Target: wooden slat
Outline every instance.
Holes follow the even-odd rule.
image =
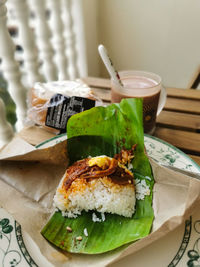
[[[188,154],[190,155],[187,156],[189,156],[199,165],[200,165],[200,156],[196,156]],[[199,166],[199,167],[200,167],[200,166]]]
[[[93,87],[105,88],[110,89],[111,85],[110,84],[110,79],[101,78],[91,77],[85,77],[80,79],[82,79],[82,80],[90,86]]]
[[[104,101],[109,102],[111,101],[111,97],[110,90],[105,89],[97,88],[92,87],[92,90],[95,94],[96,95],[101,99]]]
[[[198,100],[200,100],[200,90],[188,89],[171,88],[167,88],[166,91],[167,89],[167,95],[171,97],[182,98]]]
[[[171,129],[165,128],[157,127],[155,132],[155,136],[166,141],[175,146],[183,150],[189,151],[187,153],[199,155],[200,157],[200,134],[197,133],[184,131]]]
[[[198,88],[194,85],[196,85],[196,80],[197,82],[200,72],[200,65],[199,65],[193,75],[187,87],[188,88]]]
[[[200,100],[200,90],[187,89],[177,88],[166,88],[168,96],[178,98]],[[102,88],[106,89],[110,89],[110,79],[101,78],[91,77],[86,77],[82,78],[82,80],[92,87]]]
[[[196,100],[180,99],[172,98],[168,98],[165,106],[165,110],[176,111],[183,112],[187,113],[200,114],[200,101]],[[92,89],[95,93],[98,96],[104,101],[110,102],[110,90],[98,88],[96,87],[97,88],[92,87]]]
[[[168,97],[164,108],[166,110],[176,111],[190,113],[196,114],[200,114],[200,101],[196,100],[181,99]]]
[[[200,132],[200,116],[186,113],[182,113],[167,111],[163,110],[157,119],[157,125],[160,126],[168,127],[173,128],[187,130]]]
[[[165,106],[165,110],[161,113],[157,120],[159,127],[157,127],[155,134],[158,137],[189,153],[193,154],[200,155],[200,134],[190,131],[199,131],[200,127],[200,122],[199,118],[200,110],[200,91],[196,90],[183,89],[175,88],[167,88],[168,99]],[[104,101],[110,102],[110,83],[109,79],[96,78],[92,77],[88,77],[83,80],[90,85],[95,93]],[[165,126],[170,128],[162,128],[161,125]],[[195,159],[197,160],[200,158],[195,155]]]

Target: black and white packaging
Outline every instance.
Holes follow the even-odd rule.
[[[28,120],[35,124],[39,125],[52,132],[58,134],[66,132],[66,128],[67,122],[70,117],[75,114],[89,109],[93,107],[103,105],[103,103],[93,92],[90,87],[84,83],[80,80],[75,81],[57,81],[45,83],[36,83],[32,89],[28,111]]]
[[[48,106],[46,118],[45,125],[52,128],[60,130],[60,134],[66,132],[66,127],[68,119],[73,115],[89,109],[94,107],[98,105],[98,101],[78,96],[74,96],[70,97],[59,94],[56,94],[50,99],[49,106]]]

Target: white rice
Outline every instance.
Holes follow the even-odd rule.
[[[62,211],[62,215],[71,218],[75,218],[79,215],[81,215],[82,210],[88,211],[93,210],[101,213],[101,218],[98,218],[94,212],[92,215],[92,221],[97,222],[105,221],[105,212],[115,214],[121,215],[126,217],[130,217],[134,214],[135,210],[135,204],[136,200],[144,200],[145,196],[150,195],[150,189],[145,180],[135,179],[135,190],[133,185],[128,185],[122,186],[115,184],[105,177],[104,178],[94,179],[87,183],[87,186],[83,186],[83,190],[73,190],[66,196],[66,192],[60,191],[58,190],[63,188],[62,187],[65,178],[65,174],[59,184],[55,197],[54,198],[54,206]],[[151,180],[150,176],[145,176],[146,180]],[[132,170],[132,163],[128,167]],[[76,179],[73,183],[77,181]]]
[[[88,237],[88,233],[87,228],[84,228],[84,234],[87,238]]]
[[[128,163],[128,169],[131,170],[133,169],[133,167],[132,163]]]
[[[97,217],[98,216],[94,213],[92,213],[92,221],[95,222],[101,222],[101,219]]]
[[[150,195],[150,189],[148,185],[147,185],[145,180],[143,180],[135,179],[136,193],[136,199],[140,200],[144,200],[144,199],[146,195]]]
[[[105,215],[106,214],[102,213],[101,214],[102,221],[105,221]]]
[[[150,181],[151,181],[151,177],[147,176],[145,176],[146,179]]]
[[[89,185],[81,191],[71,191],[68,197],[66,199],[64,194],[59,193],[59,187],[63,184],[61,182],[56,193],[54,197],[54,205],[62,211],[62,215],[67,217],[74,218],[81,214],[82,210],[88,211],[91,210],[95,210],[101,213],[107,212],[109,213],[121,215],[127,217],[131,217],[135,210],[135,193],[133,185],[122,186],[112,183],[108,185],[105,181],[103,177],[99,179],[95,179],[89,182],[90,186]],[[102,215],[101,221],[105,220],[105,215]]]
[[[98,216],[94,213],[92,213],[92,221],[95,222],[100,222],[105,221],[105,214],[103,213],[101,213],[101,219],[97,217]]]

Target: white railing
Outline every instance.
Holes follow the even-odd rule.
[[[15,12],[16,20],[16,25],[18,29],[19,34],[19,38],[21,45],[23,48],[23,53],[24,67],[27,77],[28,85],[31,87],[35,82],[44,80],[43,79],[41,75],[40,75],[38,70],[39,66],[37,54],[37,49],[35,43],[34,33],[30,27],[29,26],[29,11],[28,6],[26,0],[9,0],[11,6]]]
[[[0,148],[4,146],[7,143],[13,138],[14,134],[12,127],[7,121],[6,119],[5,106],[3,101],[0,97],[0,128]]]
[[[82,0],[7,0],[12,18],[8,18],[8,27],[11,20],[13,26],[17,27],[18,36],[14,38],[14,44],[8,32],[6,21],[7,21],[6,0],[0,0],[0,38],[1,42],[0,51],[0,58],[2,61],[0,68],[8,84],[8,90],[11,97],[16,105],[16,113],[17,117],[16,130],[23,129],[26,116],[26,96],[29,89],[34,86],[35,81],[45,81],[72,79],[78,78],[81,75],[87,75],[87,65],[85,51],[85,41],[83,29],[82,4]],[[15,47],[18,43],[23,49],[19,56],[20,62],[23,62],[22,67],[23,73],[20,72],[19,62],[17,62],[15,54]],[[0,128],[5,128],[5,121],[0,112]],[[29,14],[33,14],[32,18]],[[3,131],[1,131],[1,139]]]
[[[21,76],[18,63],[15,61],[14,56],[14,51],[15,49],[13,43],[9,34],[6,27],[6,13],[5,0],[0,0],[0,38],[1,42],[0,49],[0,58],[2,59],[1,68],[3,72],[4,76],[8,82],[8,89],[9,93],[16,105],[16,112],[17,118],[16,129],[18,130],[22,129],[24,125],[24,121],[26,117],[26,90],[23,86],[21,82]],[[0,116],[2,116],[1,113]]]
[[[54,53],[51,42],[50,43],[51,34],[49,26],[47,20],[47,13],[45,3],[45,1],[37,0],[30,0],[28,1],[30,10],[34,12],[35,21],[34,21],[36,41],[38,49],[39,55],[39,57],[43,63],[42,66],[43,73],[47,81],[50,81],[57,80],[57,72],[56,67],[53,61],[53,57]]]
[[[73,20],[72,15],[72,0],[61,0],[62,6],[62,19],[64,27],[64,35],[66,42],[66,48],[65,52],[67,56],[68,60],[68,70],[69,76],[72,80],[73,79],[79,76],[79,73],[77,64],[77,60],[76,41],[76,36],[75,36]]]

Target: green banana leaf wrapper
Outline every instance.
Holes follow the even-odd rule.
[[[94,211],[88,212],[84,212],[76,218],[71,218],[63,217],[60,211],[55,212],[41,232],[44,237],[50,242],[56,246],[66,251],[74,253],[94,254],[106,252],[142,238],[148,235],[151,230],[154,215],[152,205],[152,192],[154,181],[150,164],[144,150],[143,120],[142,115],[142,99],[123,99],[120,104],[113,104],[106,107],[96,107],[73,116],[69,119],[67,127],[68,145],[68,149],[70,164],[78,160],[91,156],[105,155],[113,157],[116,153],[120,152],[122,148],[130,149],[135,144],[137,144],[134,160],[132,161],[134,177],[138,179],[145,179],[147,183],[150,187],[151,194],[143,200],[136,200],[136,211],[131,218],[105,213],[105,221],[97,222],[92,222],[92,214]],[[67,225],[74,230],[70,234],[66,229]],[[83,235],[86,227],[89,236]],[[79,236],[83,237],[80,242],[75,238]],[[101,219],[99,212],[94,213]],[[152,179],[146,179],[146,175]]]

